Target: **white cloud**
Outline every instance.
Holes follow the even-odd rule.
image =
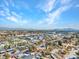
[[[24,25],[29,23],[27,20],[19,19],[18,18],[14,16],[9,16],[11,17],[6,17],[6,20],[11,21],[16,23],[14,24],[20,25]]]
[[[72,3],[69,3],[73,0],[61,0],[61,5],[68,5]]]
[[[2,9],[0,12],[0,16],[5,16],[4,11]]]
[[[42,24],[43,25],[44,24],[45,25],[46,24],[46,26],[51,26],[52,25],[52,26],[57,23],[56,23],[61,15],[62,13],[68,10],[68,9],[70,9],[71,6],[72,6],[72,4],[70,4],[72,0],[60,0],[61,3],[60,7],[53,11],[51,11],[54,8],[57,0],[49,0],[49,2],[44,5],[42,9],[43,11],[45,11],[47,15],[47,17],[45,19],[41,20],[37,23],[41,25]],[[50,11],[51,11],[51,12]]]
[[[4,18],[1,18],[5,20],[7,19],[7,20],[10,20],[11,19],[12,21],[15,21],[15,20],[13,20],[14,19],[13,17],[7,17],[10,16],[10,13],[9,13],[10,11],[9,11],[9,8],[7,7],[8,3],[7,0],[0,1],[3,3],[1,4],[1,9],[0,9],[0,16],[4,16]],[[12,18],[12,19],[11,18]]]
[[[45,24],[45,23],[49,25],[55,24],[55,20],[56,22],[57,20],[63,12],[64,12],[70,8],[70,6],[61,6],[61,7],[51,13],[49,13],[47,18],[46,18],[42,21],[43,20],[39,21],[39,24]]]
[[[23,25],[28,23],[28,21],[27,20],[23,20],[25,19],[19,14],[18,14],[14,11],[10,11],[8,7],[4,6],[3,5],[3,10],[0,10],[0,16],[4,16],[6,17],[2,19],[14,22],[19,25]],[[6,1],[6,3],[7,3],[7,2]]]
[[[34,26],[34,25],[36,26],[39,27],[40,23],[41,25],[44,25],[44,26],[40,26],[40,27],[44,27],[45,26],[45,28],[47,28],[47,26],[53,26],[53,24],[55,24],[59,18],[60,16],[63,12],[67,11],[71,7],[69,5],[71,1],[71,0],[60,0],[61,4],[59,4],[60,6],[53,11],[52,11],[56,6],[55,5],[56,5],[57,0],[47,0],[45,1],[44,5],[42,4],[42,5],[40,5],[40,7],[39,7],[42,11],[44,11],[47,17],[44,20],[41,20],[36,23],[35,25],[35,22],[33,23],[33,19],[32,22],[29,22],[29,20],[23,18],[23,16],[21,16],[20,14],[17,14],[15,11],[10,11],[8,7],[5,7],[9,5],[9,3],[7,1],[4,2],[6,3],[6,6],[3,7],[4,9],[3,12],[1,12],[2,14],[1,15],[5,15],[6,16],[6,20],[10,21],[15,22],[17,25],[26,25],[27,24],[30,24],[33,23],[33,25],[30,25],[30,26]],[[29,7],[28,4],[26,4],[26,2],[22,2],[20,1],[20,3],[18,2],[18,4],[16,4],[16,6],[13,7],[16,8],[20,9],[21,8],[29,9]],[[15,4],[11,2],[10,3]],[[11,0],[12,1],[12,0]],[[38,24],[37,24],[38,23]],[[37,25],[36,25],[37,24]],[[38,26],[37,25],[38,25]]]
[[[3,4],[0,4],[0,7],[3,9],[0,9],[0,16],[4,16],[6,17],[2,18],[4,20],[11,21],[11,23],[15,23],[11,25],[21,26],[24,26],[28,24],[29,24],[29,20],[23,18],[25,17],[22,16],[22,12],[19,12],[19,14],[15,12],[17,11],[10,10],[9,6],[13,7],[11,8],[16,8],[16,5],[14,4],[14,0],[3,0],[3,2],[2,0]],[[20,8],[25,8],[26,9],[28,7],[29,9],[29,6],[26,6],[28,4],[24,4],[27,3],[23,1],[21,4],[21,0],[19,4],[17,4],[19,7]],[[17,2],[16,1],[16,3],[17,3]],[[20,6],[21,6],[22,7],[20,7]],[[14,26],[14,27],[15,27],[16,26]]]
[[[54,9],[55,8],[58,1],[56,0],[46,0],[44,4],[38,5],[38,7],[46,13],[48,13]],[[58,5],[62,6],[71,5],[69,4],[73,1],[71,0],[60,0],[60,3],[62,3]]]
[[[11,11],[11,15],[12,15],[20,19],[23,17],[21,15],[16,13],[15,11]]]
[[[14,6],[14,0],[3,0],[4,3],[6,7],[13,6]]]
[[[55,4],[56,0],[46,0],[45,3],[40,5],[39,8],[45,12],[47,13],[51,11],[55,6]]]
[[[13,16],[17,17],[17,23],[23,25],[28,23],[29,22],[20,15],[19,13],[19,15],[15,12],[13,11],[11,12]]]
[[[8,7],[7,8],[5,4],[1,4],[1,8],[0,6],[1,10],[0,8],[0,14],[3,14],[0,16],[10,16],[10,11]]]
[[[17,23],[18,22],[16,17],[14,16],[9,16],[11,17],[6,17],[6,19]]]
[[[79,7],[79,4],[77,4],[76,7]]]

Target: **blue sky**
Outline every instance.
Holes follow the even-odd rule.
[[[19,28],[34,29],[48,29],[63,28],[70,28],[79,29],[79,0],[0,0],[0,27],[6,27],[15,28]]]

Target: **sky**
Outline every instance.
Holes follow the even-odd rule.
[[[79,29],[79,0],[0,0],[0,27],[16,28],[20,28],[31,29],[49,29],[64,28],[68,28]]]

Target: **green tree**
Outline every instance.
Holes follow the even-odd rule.
[[[6,51],[5,58],[5,59],[9,59],[10,57],[10,53],[9,55]]]

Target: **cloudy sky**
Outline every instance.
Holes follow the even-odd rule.
[[[0,0],[0,27],[6,27],[15,28],[19,28],[34,29],[47,29],[62,28],[72,28],[79,29],[79,0]]]

